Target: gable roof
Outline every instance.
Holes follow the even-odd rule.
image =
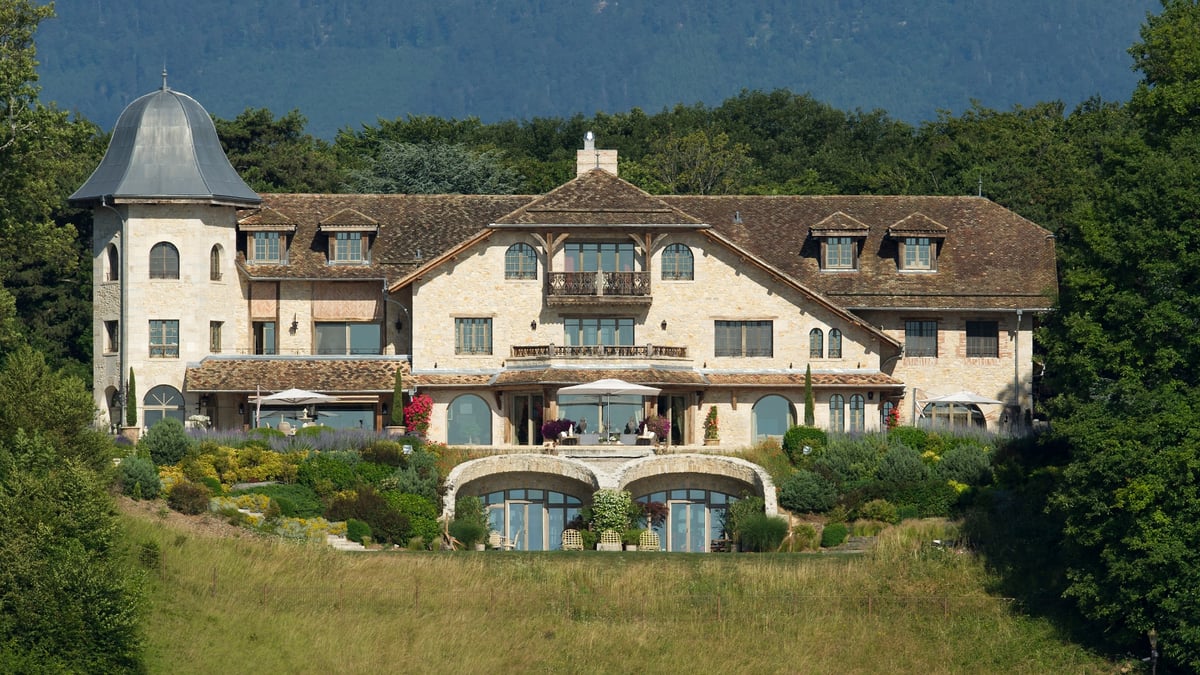
[[[598,225],[608,227],[626,225],[683,225],[691,227],[704,226],[702,222],[627,182],[602,169],[592,169],[497,220],[492,224],[498,227],[510,225]]]

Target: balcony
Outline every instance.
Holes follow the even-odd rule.
[[[511,347],[511,358],[557,359],[590,358],[646,359],[667,359],[674,358],[687,359],[687,347],[678,347],[644,344],[646,345],[520,345]]]
[[[554,307],[586,305],[649,305],[651,301],[650,272],[602,272],[550,272],[548,278],[547,305]]]

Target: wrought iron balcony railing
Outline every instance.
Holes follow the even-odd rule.
[[[605,357],[614,358],[687,358],[687,347],[658,346],[646,344],[644,345],[524,345],[511,347],[511,357],[567,358]]]

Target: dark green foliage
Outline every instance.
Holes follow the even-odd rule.
[[[768,516],[764,513],[754,513],[739,521],[738,538],[741,551],[760,552],[777,551],[788,532],[788,524],[785,518],[777,516]]]
[[[198,480],[194,481],[206,487],[212,496],[220,496],[224,494],[224,489],[220,482],[216,477],[210,476],[201,476]]]
[[[405,426],[404,413],[404,407],[403,368],[398,365],[394,377],[392,408],[390,414],[390,421],[392,426]]]
[[[929,479],[922,482],[902,484],[878,484],[883,488],[880,492],[880,496],[899,506],[912,506],[916,508],[920,517],[945,517],[951,515],[951,511],[958,501],[958,493],[945,480]]]
[[[363,460],[395,468],[404,464],[403,448],[401,443],[391,440],[381,439],[372,442],[361,451]]]
[[[887,501],[882,499],[877,499],[865,503],[858,508],[858,516],[863,519],[879,521],[892,524],[898,523],[900,520],[898,511],[896,507]]]
[[[725,515],[725,534],[731,538],[736,539],[738,534],[741,523],[753,516],[765,512],[764,500],[760,497],[752,496],[746,496],[729,505]]]
[[[488,516],[486,508],[482,500],[476,496],[470,495],[457,498],[455,506],[455,519],[478,523],[486,528],[488,525]]]
[[[929,434],[925,429],[909,426],[898,426],[888,432],[887,436],[889,445],[902,445],[916,450],[919,455],[929,449]]]
[[[844,542],[848,535],[848,528],[846,524],[841,522],[833,522],[826,525],[823,529],[821,535],[821,548],[827,548],[836,547]]]
[[[145,435],[138,441],[138,448],[140,452],[148,453],[157,466],[167,466],[177,464],[185,457],[193,442],[184,429],[183,424],[174,418],[167,417],[155,423]]]
[[[205,486],[183,481],[172,486],[168,494],[167,503],[174,510],[187,515],[197,515],[207,512],[211,495]]]
[[[898,483],[918,482],[927,479],[931,473],[929,467],[923,460],[919,451],[906,445],[890,443],[885,455],[881,459],[875,473],[875,477],[880,481]]]
[[[920,517],[919,509],[914,505],[906,504],[898,506],[896,511],[897,513],[898,522],[906,520],[915,519]]]
[[[135,455],[123,458],[117,469],[117,478],[122,493],[137,499],[154,499],[158,497],[161,487],[161,483],[157,469],[151,460]]]
[[[282,515],[287,517],[310,518],[319,516],[323,513],[325,508],[317,494],[314,490],[306,485],[296,484],[283,484],[279,485],[264,485],[234,492],[232,496],[243,494],[262,494],[266,495],[278,503]]]
[[[384,493],[385,498],[390,506],[398,513],[409,521],[410,529],[410,536],[422,538],[426,543],[438,541],[441,535],[441,528],[437,519],[438,515],[438,509],[434,502],[420,495],[405,493],[397,493],[389,491]],[[408,541],[404,540],[396,542],[402,545],[407,545]]]
[[[161,550],[157,541],[150,540],[144,542],[139,545],[137,555],[139,564],[145,569],[150,570],[157,570],[161,565]]]
[[[372,156],[360,158],[363,168],[351,170],[344,186],[348,192],[375,194],[514,194],[521,183],[522,177],[514,170],[503,163],[500,154],[493,150],[476,150],[460,144],[434,143],[415,144],[383,141]]]
[[[353,470],[356,477],[356,483],[362,483],[375,485],[394,474],[395,468],[387,465],[370,461],[361,461],[354,465]]]
[[[992,480],[991,458],[987,448],[971,443],[956,445],[946,450],[942,456],[941,460],[934,465],[934,473],[939,477],[945,480],[951,480],[973,486],[989,485]]]
[[[346,522],[346,536],[348,540],[363,544],[371,535],[371,528],[366,522],[353,518],[349,518]]]
[[[297,109],[277,119],[267,108],[248,109],[231,121],[214,118],[217,132],[230,163],[251,188],[257,192],[304,193],[324,193],[335,192],[342,179],[342,172],[338,167],[336,157],[330,144],[304,132],[307,121]]]
[[[783,440],[783,448],[794,464],[799,465],[803,462],[808,461],[827,445],[828,440],[826,432],[822,429],[809,425],[803,426],[793,426],[786,431]],[[813,455],[805,456],[802,449],[808,445],[812,450]]]
[[[436,464],[438,457],[422,448],[415,448],[413,453],[403,456],[404,460],[400,468],[390,477],[380,482],[380,489],[401,493],[417,494],[436,504],[438,497],[440,477]]]
[[[838,496],[836,486],[831,480],[816,472],[801,469],[788,478],[779,488],[778,500],[781,507],[796,513],[823,513],[835,504]]]
[[[131,427],[136,427],[138,423],[137,402],[137,398],[138,394],[136,384],[134,370],[131,366],[125,388],[125,401],[124,405],[125,419],[126,426]]]
[[[331,521],[348,520],[353,517],[363,521],[370,525],[373,536],[379,541],[394,544],[402,544],[408,541],[411,531],[409,519],[389,504],[385,497],[368,486],[362,486],[353,493],[339,495],[335,497],[325,512],[325,517]]]
[[[349,457],[344,453],[314,453],[299,465],[297,471],[297,483],[312,488],[318,495],[325,495],[352,488],[356,484],[357,480],[353,465],[357,463],[357,456]]]
[[[475,544],[485,541],[489,532],[487,527],[475,521],[456,518],[449,525],[449,534],[463,545],[467,549],[473,548]]]
[[[844,486],[857,484],[872,478],[875,474],[879,461],[886,449],[885,443],[879,436],[836,436],[828,440],[828,444],[817,456],[813,464],[818,471],[828,473]]]
[[[804,427],[815,427],[815,401],[812,387],[811,368],[811,364],[806,365],[805,382]]]

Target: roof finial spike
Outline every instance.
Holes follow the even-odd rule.
[[[167,79],[167,70],[164,62],[164,64],[161,75],[162,75],[162,90],[164,91],[168,90]]]

